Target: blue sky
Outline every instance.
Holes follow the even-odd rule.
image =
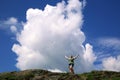
[[[85,9],[84,10],[85,23],[84,26],[86,27],[82,28],[86,31],[86,35],[88,35],[89,38],[89,36],[92,37],[97,37],[95,38],[107,36],[108,37],[119,37],[119,30],[118,28],[120,27],[118,27],[120,24],[119,22],[120,16],[119,17],[120,11],[119,9],[120,5],[119,7],[120,2],[117,0],[114,1],[110,0],[101,0],[97,1],[91,0],[93,1],[88,0],[87,3],[87,5]],[[89,33],[87,34],[87,32],[91,32]]]
[[[84,33],[86,37],[86,39],[85,43],[90,43],[93,47],[94,53],[98,56],[99,56],[95,63],[96,64],[100,64],[99,66],[95,66],[99,68],[101,61],[101,57],[109,58],[110,56],[113,58],[115,57],[116,61],[118,55],[119,57],[120,49],[117,48],[120,46],[120,21],[120,1],[118,0],[87,0],[87,3],[84,9],[83,8],[84,22],[82,28],[82,30]],[[27,1],[23,0],[15,1],[17,0],[1,0],[0,3],[0,72],[13,71],[18,70],[15,65],[18,62],[16,61],[17,55],[12,51],[12,47],[14,43],[18,43],[15,39],[15,34],[11,32],[8,26],[9,25],[3,25],[3,22],[7,21],[10,17],[14,17],[17,18],[18,22],[17,24],[21,23],[22,22],[26,22],[26,11],[30,8],[38,8],[43,10],[46,5],[47,4],[55,6],[57,3],[63,1],[61,0],[41,0],[37,1],[31,0]],[[112,43],[113,41],[113,44],[106,46],[108,44],[106,43],[110,44],[110,42]],[[120,66],[118,66],[119,68],[120,70]],[[118,45],[117,47],[115,46]],[[116,47],[115,49],[113,48]],[[19,27],[21,27],[20,25]],[[106,45],[104,45],[105,43]],[[100,68],[101,70],[101,67]]]

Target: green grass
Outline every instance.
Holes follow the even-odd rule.
[[[15,72],[0,73],[0,80],[36,80],[37,77],[39,80],[120,80],[120,72],[104,71],[93,71],[88,73],[78,74],[62,73],[52,73],[48,71],[42,70],[27,70],[18,72],[13,71]]]

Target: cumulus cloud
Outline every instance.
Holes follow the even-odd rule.
[[[115,58],[116,57],[110,57],[103,60],[103,68],[104,70],[115,71],[120,71],[120,55]]]
[[[21,29],[19,28],[23,26],[21,26],[22,24],[18,22],[17,18],[13,17],[11,17],[6,20],[0,20],[0,29],[3,30],[14,33],[19,32],[17,31],[18,29],[17,28]]]
[[[83,56],[86,62],[87,66],[85,67],[92,67],[89,69],[93,68],[94,69],[93,63],[95,62],[97,57],[95,55],[93,51],[93,49],[92,45],[88,44],[86,44],[85,47],[85,51]]]
[[[78,0],[69,0],[67,6],[64,1],[60,3],[59,3],[55,6],[47,5],[44,9],[44,10],[37,9],[33,9],[31,8],[27,10],[26,17],[27,21],[24,25],[23,29],[16,38],[19,43],[20,44],[14,44],[12,50],[16,53],[18,57],[16,66],[21,70],[30,69],[42,69],[53,70],[68,71],[68,64],[65,58],[64,57],[65,55],[69,56],[70,55],[75,55],[79,54],[81,56],[76,60],[75,69],[77,73],[78,73],[86,71],[89,71],[94,68],[92,67],[94,66],[93,63],[94,62],[96,58],[93,52],[92,47],[90,44],[86,44],[86,47],[84,47],[83,43],[85,40],[85,36],[82,30],[81,30],[83,22],[82,7],[82,2],[81,2]]]
[[[20,33],[23,27],[23,22],[19,22],[17,18],[13,17],[11,17],[5,20],[0,20],[0,30],[4,30],[8,32],[9,33],[13,32],[11,33],[14,34],[12,33],[16,34],[19,33],[19,31]]]
[[[18,21],[17,18],[14,17],[10,17],[8,20],[4,21],[4,24],[9,24],[7,25],[13,24],[11,25],[16,24],[17,24]]]
[[[48,69],[48,71],[55,72],[63,73],[64,72],[58,69]],[[66,72],[65,70],[64,73]]]
[[[6,20],[0,20],[0,29],[6,29],[10,27],[11,26],[16,25],[18,21],[17,18],[11,17]]]
[[[15,32],[16,34],[17,30],[16,26],[11,26],[10,29],[14,34]]]

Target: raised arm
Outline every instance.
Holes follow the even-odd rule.
[[[65,57],[66,59],[70,59],[66,56]]]
[[[75,60],[78,56],[79,58],[79,54],[75,56],[74,58]]]

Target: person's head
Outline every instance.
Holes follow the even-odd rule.
[[[71,58],[73,58],[72,54],[70,57]]]

